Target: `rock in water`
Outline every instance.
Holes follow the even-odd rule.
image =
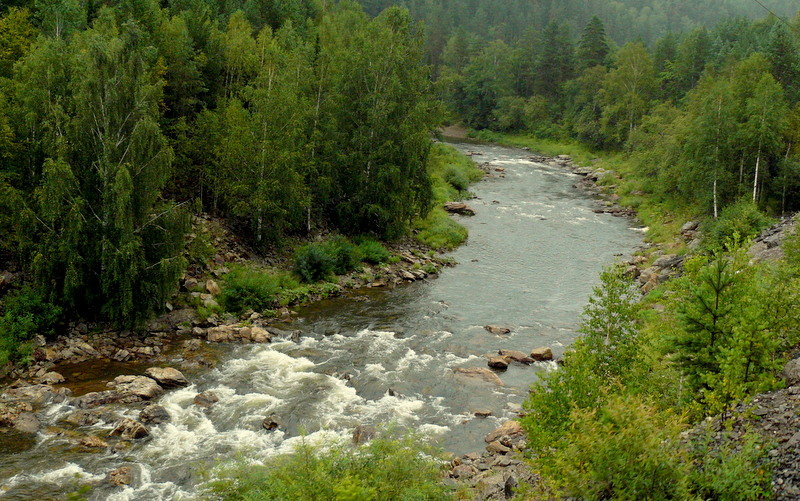
[[[175,387],[188,385],[188,381],[182,373],[176,369],[168,367],[164,368],[152,367],[145,371],[146,375],[160,384],[165,387]]]
[[[31,412],[21,412],[14,421],[14,429],[21,432],[26,433],[34,434],[38,432],[41,426],[39,421],[35,414]]]
[[[171,416],[163,406],[153,404],[145,407],[139,414],[139,420],[146,424],[159,424],[171,421]]]
[[[352,442],[357,445],[365,443],[372,439],[376,436],[377,431],[375,427],[366,425],[357,425],[353,431],[352,438]]]
[[[219,398],[214,393],[210,391],[206,391],[199,394],[194,397],[193,403],[196,405],[207,408],[210,407],[219,401]]]
[[[474,216],[476,211],[466,204],[462,202],[448,202],[444,205],[444,209],[448,212],[468,216]]]
[[[136,376],[125,375],[117,377],[107,385],[113,387],[121,393],[130,396],[142,399],[151,399],[163,393],[162,387],[152,378],[143,376]]]
[[[51,385],[56,384],[63,383],[65,380],[64,376],[56,372],[51,371],[44,374],[39,380],[40,384]]]
[[[495,441],[503,441],[502,439],[506,437],[512,437],[523,436],[525,433],[520,423],[512,420],[505,423],[487,435],[486,435],[484,439],[486,443],[491,443]]]
[[[502,349],[497,353],[500,355],[508,358],[516,362],[528,365],[535,361],[532,358],[526,355],[522,352],[514,350],[508,350]]]
[[[78,442],[81,446],[89,448],[103,448],[108,447],[108,443],[104,441],[98,437],[93,435],[88,436],[84,437]]]
[[[123,466],[112,471],[107,474],[106,481],[115,486],[120,487],[124,486],[129,485],[133,482],[133,476],[131,468],[127,466]]]
[[[262,423],[262,427],[268,431],[272,431],[277,429],[281,426],[280,425],[272,416],[265,418]]]
[[[511,329],[507,327],[495,325],[487,325],[483,328],[492,334],[499,335],[506,335],[510,333]]]
[[[548,361],[553,360],[553,353],[550,347],[542,347],[534,349],[531,353],[530,357],[535,361]]]
[[[510,358],[499,356],[495,357],[491,357],[488,361],[488,366],[493,369],[503,371],[507,370],[509,363]]]
[[[458,368],[454,369],[454,373],[468,377],[477,378],[487,382],[495,384],[499,386],[504,386],[503,381],[492,371],[486,368],[469,367],[467,368]]]
[[[111,436],[117,435],[125,439],[138,439],[143,438],[149,435],[149,432],[143,424],[130,418],[123,418],[110,433]]]

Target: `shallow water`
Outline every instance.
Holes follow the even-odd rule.
[[[167,393],[159,402],[172,414],[172,422],[151,428],[151,436],[123,453],[88,454],[73,448],[73,438],[43,432],[33,444],[21,442],[20,437],[0,436],[0,497],[7,499],[62,499],[66,493],[123,465],[135,465],[137,482],[125,489],[96,488],[92,499],[155,500],[191,496],[203,479],[197,474],[230,457],[261,461],[291,449],[298,441],[314,442],[349,436],[358,424],[397,423],[436,437],[446,450],[459,454],[483,449],[482,436],[513,414],[514,404],[520,404],[538,373],[554,368],[552,362],[527,366],[513,365],[500,376],[506,385],[499,387],[453,374],[454,367],[486,367],[486,355],[504,348],[528,352],[538,346],[551,346],[558,356],[574,337],[581,312],[603,266],[630,252],[642,239],[630,220],[592,212],[597,203],[573,186],[577,177],[563,169],[532,163],[524,151],[489,145],[459,144],[461,150],[476,153],[474,160],[505,168],[505,178],[490,178],[474,186],[476,217],[461,219],[471,232],[469,242],[451,255],[460,265],[447,269],[437,280],[419,282],[390,291],[370,291],[364,301],[342,298],[321,302],[304,309],[294,326],[306,336],[297,344],[286,340],[268,345],[234,345],[221,347],[217,367],[191,376],[192,386]],[[193,396],[204,390],[213,390],[221,400],[206,411],[192,404]],[[60,404],[47,409],[42,422],[55,423],[72,408]],[[482,329],[488,323],[512,327],[509,336],[495,336]],[[262,419],[272,415],[283,427],[270,433],[261,428]],[[483,420],[472,417],[475,410],[491,410],[495,416]],[[139,411],[120,409],[133,417]],[[83,390],[98,389],[87,382]]]

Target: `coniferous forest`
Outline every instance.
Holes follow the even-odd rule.
[[[567,154],[587,167],[599,195],[639,216],[646,241],[633,258],[604,270],[580,321],[580,335],[551,369],[536,374],[516,424],[527,445],[487,440],[491,454],[518,457],[536,481],[502,485],[504,498],[565,499],[789,499],[800,495],[796,430],[787,426],[800,369],[789,369],[800,342],[800,238],[787,229],[800,206],[800,7],[795,0],[654,1],[430,0],[5,0],[0,6],[0,342],[2,374],[44,361],[44,346],[80,324],[146,338],[149,322],[177,306],[196,310],[206,338],[227,316],[252,330],[257,319],[345,289],[354,273],[407,262],[411,281],[436,274],[452,261],[435,253],[464,244],[468,232],[445,212],[446,203],[469,197],[468,185],[504,169],[479,171],[466,156],[439,142],[442,128],[451,125],[475,139],[552,155]],[[201,491],[212,499],[495,499],[457,474],[462,458],[444,460],[425,438],[392,429],[359,449],[343,443],[321,448],[305,444],[268,466],[227,463]],[[216,223],[254,258],[245,264],[219,261],[207,228]],[[787,400],[778,433],[763,433],[762,407],[747,407],[764,395]],[[780,247],[780,258],[762,262],[751,249],[756,237],[764,248]],[[387,287],[386,277],[368,272],[358,278],[368,287]],[[0,407],[0,429],[13,422],[7,407]],[[447,210],[469,216],[469,205]],[[784,216],[777,231],[761,233]]]

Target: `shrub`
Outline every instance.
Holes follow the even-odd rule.
[[[448,166],[444,174],[444,179],[454,188],[460,192],[466,191],[468,188],[471,182],[465,173],[454,166]]]
[[[676,439],[681,430],[680,420],[672,414],[658,411],[652,406],[639,402],[637,397],[627,396],[613,398],[599,410],[576,410],[572,416],[573,425],[568,433],[566,445],[557,449],[551,458],[539,461],[543,479],[543,486],[555,493],[557,497],[563,496],[589,500],[614,499],[689,499],[689,465],[685,452],[680,448]]]
[[[354,245],[344,237],[336,237],[324,245],[324,251],[329,255],[333,262],[333,270],[336,274],[340,275],[348,273],[358,268],[361,260],[361,252],[359,248]]]
[[[769,448],[764,445],[763,441],[758,435],[749,433],[736,440],[725,438],[720,442],[714,439],[714,433],[710,432],[694,444],[693,454],[695,458],[696,467],[691,470],[691,479],[695,494],[702,499],[716,499],[759,500],[771,498],[772,465],[768,461]]]
[[[305,282],[309,283],[323,280],[330,276],[335,270],[335,261],[323,244],[312,243],[302,247],[295,253],[295,264],[294,269],[298,276]]]
[[[416,226],[417,230],[416,239],[431,248],[437,250],[452,250],[467,241],[468,233],[467,229],[451,218],[440,208],[436,208],[424,219],[417,222]]]
[[[303,444],[290,454],[277,459],[267,466],[254,466],[246,462],[223,471],[220,479],[210,482],[209,489],[211,494],[222,500],[313,500],[324,501],[410,500],[429,501],[452,499],[447,488],[439,481],[443,464],[435,459],[438,452],[414,437],[400,438],[378,438],[361,447],[354,447],[342,442],[323,448]]]
[[[381,264],[387,262],[391,256],[390,252],[386,249],[384,245],[377,241],[372,239],[363,239],[360,243],[358,248],[362,260],[371,264]]]
[[[18,291],[8,294],[0,305],[0,365],[9,361],[16,362],[25,362],[31,353],[32,347],[29,342],[35,335],[40,334],[46,337],[52,336],[55,327],[61,318],[62,309],[44,300],[41,294],[37,293],[33,288],[26,287]]]
[[[722,210],[719,218],[708,222],[705,226],[705,235],[704,246],[709,249],[725,249],[733,240],[747,240],[755,236],[770,224],[770,218],[760,211],[756,205],[747,199],[726,207]]]
[[[281,286],[279,278],[263,271],[243,266],[236,266],[226,275],[219,300],[220,304],[228,311],[235,313],[240,313],[249,309],[256,311],[262,311],[272,308],[276,305]]]

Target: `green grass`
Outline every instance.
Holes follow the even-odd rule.
[[[297,500],[340,501],[346,500],[433,501],[453,499],[451,491],[439,481],[442,474],[443,462],[436,459],[440,452],[419,439],[412,437],[391,438],[377,438],[362,446],[356,447],[344,442],[328,444],[324,448],[303,444],[287,455],[276,459],[262,467],[245,461],[222,469],[218,479],[208,483],[208,493],[216,499],[259,501]]]
[[[467,186],[483,178],[483,172],[477,168],[472,160],[451,146],[437,142],[433,147],[429,162],[429,167],[433,188],[433,207],[426,217],[415,221],[413,226],[417,240],[436,250],[452,250],[465,242],[468,236],[467,230],[448,215],[442,207],[446,202],[463,199],[468,195]]]

